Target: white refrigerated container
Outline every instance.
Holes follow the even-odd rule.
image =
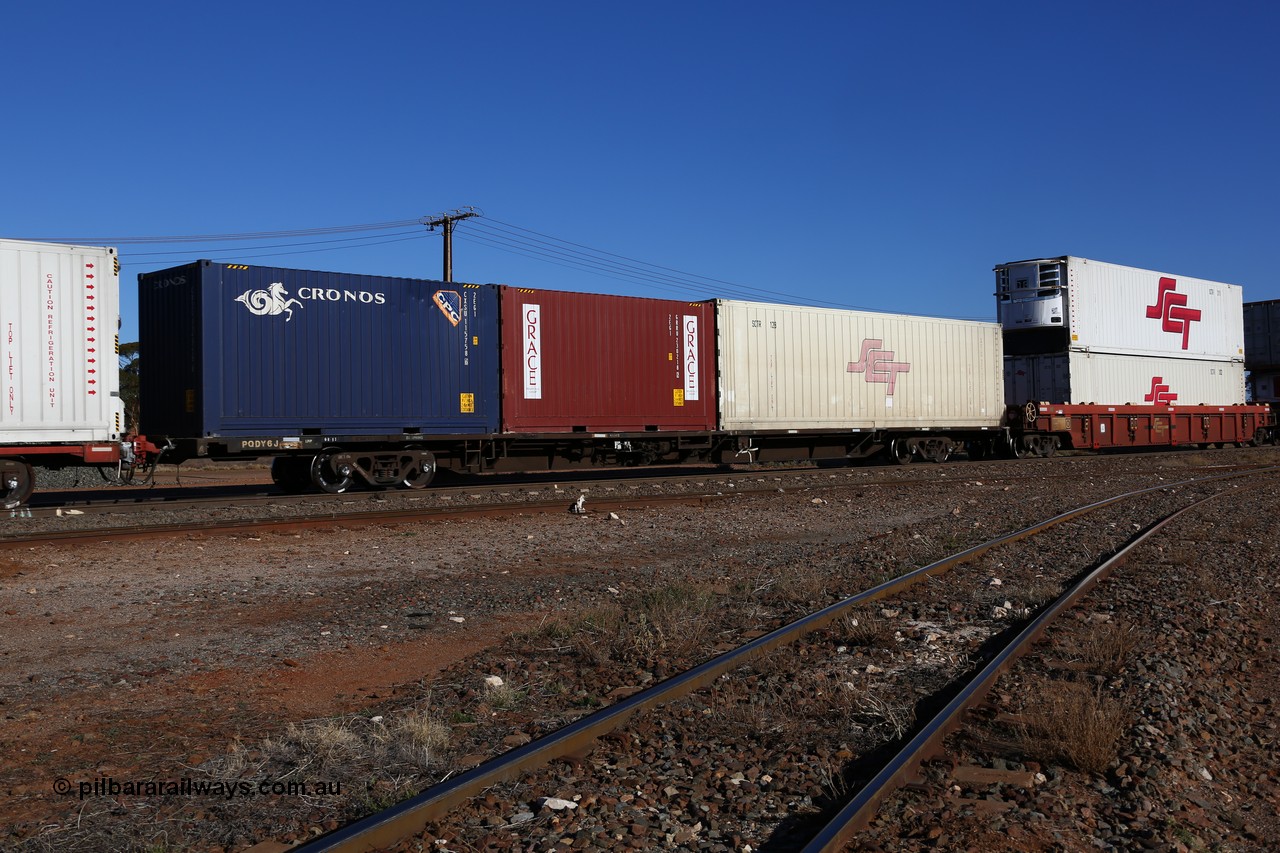
[[[1005,329],[1005,353],[1015,355],[1076,351],[1219,361],[1243,360],[1245,354],[1243,324],[1242,290],[1241,286],[1068,256],[1012,262],[996,266],[998,319]]]
[[[110,441],[119,438],[123,428],[123,411],[119,394],[118,370],[119,276],[115,249],[5,240],[0,240],[0,444],[42,444]]]

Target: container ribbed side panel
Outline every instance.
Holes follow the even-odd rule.
[[[1004,407],[1000,371],[1002,354],[1000,328],[995,324],[735,301],[717,302],[721,393],[721,428],[728,430],[789,430],[957,427],[978,427],[998,425]]]

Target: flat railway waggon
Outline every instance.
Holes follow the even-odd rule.
[[[1245,332],[1241,286],[1067,256],[1009,262],[995,267],[998,318],[1004,328],[1006,397],[1011,405],[1008,420],[1012,450],[1018,455],[1051,452],[1059,446],[1080,449],[1128,449],[1156,446],[1202,446],[1270,442],[1276,435],[1269,406],[1245,404]]]
[[[40,394],[40,341],[24,342],[10,358],[10,420],[0,413],[0,493],[11,506],[27,498],[34,483],[33,466],[272,458],[272,477],[283,489],[340,492],[358,486],[424,488],[439,471],[536,470],[578,465],[857,459],[883,454],[898,462],[998,455],[1050,455],[1059,448],[1106,449],[1270,441],[1276,433],[1269,408],[1244,402],[1238,288],[1066,257],[1020,262],[996,267],[1000,324],[728,300],[678,301],[373,276],[200,261],[139,276],[142,436],[122,427],[114,358],[118,279],[114,250],[0,242],[0,327],[38,327],[43,273],[32,257],[54,257],[112,265],[106,279],[62,276],[75,299],[58,296],[58,308],[78,321],[88,305],[96,325],[112,332],[97,385],[59,385],[68,412],[73,393],[109,406],[84,406],[93,431],[69,434],[30,407]],[[1095,303],[1103,299],[1144,315],[1140,347],[1112,346]],[[82,342],[58,374],[85,368]],[[86,338],[69,319],[57,338]]]

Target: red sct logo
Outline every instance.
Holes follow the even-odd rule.
[[[1151,391],[1143,397],[1144,401],[1159,405],[1162,404],[1174,404],[1179,396],[1175,393],[1170,393],[1170,386],[1163,383],[1163,377],[1156,376],[1151,379]]]
[[[866,383],[887,384],[887,395],[892,396],[895,389],[897,374],[910,372],[910,363],[893,361],[894,352],[881,349],[883,341],[879,339],[863,339],[859,361],[848,363],[847,373],[864,373]]]
[[[1146,317],[1162,320],[1162,331],[1182,335],[1182,350],[1188,349],[1188,340],[1191,322],[1201,320],[1202,312],[1198,309],[1185,308],[1188,298],[1186,294],[1176,292],[1177,283],[1174,278],[1162,277],[1159,281],[1158,297],[1155,304],[1146,307]]]

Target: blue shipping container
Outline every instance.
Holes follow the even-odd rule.
[[[497,432],[499,420],[498,287],[230,264],[201,260],[189,265],[139,275],[142,428],[147,435],[177,437],[305,435],[486,434]]]

